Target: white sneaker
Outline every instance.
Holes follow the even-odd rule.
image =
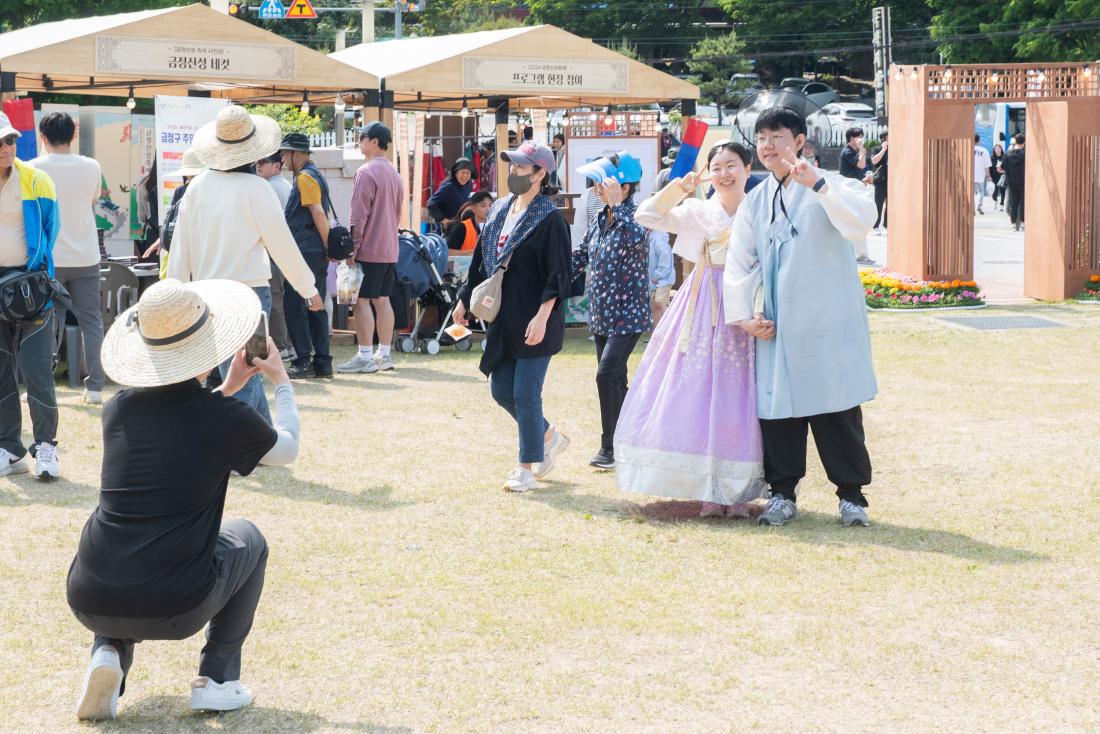
[[[102,392],[98,390],[85,389],[83,393],[83,399],[86,404],[103,404],[103,399]]]
[[[190,705],[193,710],[206,711],[230,711],[239,709],[249,706],[253,701],[253,695],[250,689],[238,681],[229,681],[219,684],[206,677],[201,676],[192,680]]]
[[[344,363],[335,366],[335,371],[342,373],[364,373],[368,374],[378,371],[378,365],[372,356],[367,356],[357,353],[352,359]]]
[[[515,467],[508,475],[502,488],[506,491],[521,493],[529,491],[537,487],[537,481],[534,474],[529,470],[522,467]]]
[[[92,657],[85,675],[82,691],[77,706],[77,719],[82,720],[94,720],[115,719],[117,712],[117,706],[123,675],[118,652],[110,646],[101,646]]]
[[[554,468],[557,456],[570,445],[570,439],[566,435],[555,428],[553,435],[550,441],[545,443],[544,450],[544,461],[535,464],[533,472],[535,477],[541,478],[549,474]]]
[[[375,353],[374,359],[377,365],[377,371],[392,371],[394,368],[391,355],[387,355],[383,357]]]
[[[0,476],[25,473],[29,472],[29,466],[25,457],[17,458],[5,449],[0,449]]]
[[[37,444],[35,452],[35,465],[34,476],[39,479],[45,481],[49,481],[58,478],[60,474],[58,454],[57,447],[50,443],[45,442]]]

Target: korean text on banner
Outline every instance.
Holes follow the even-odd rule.
[[[173,190],[183,182],[172,175],[180,168],[183,154],[191,145],[195,134],[203,125],[214,120],[221,109],[228,104],[228,100],[212,98],[164,96],[158,95],[155,99],[155,135],[158,188],[161,198],[159,214],[162,223],[169,207]]]

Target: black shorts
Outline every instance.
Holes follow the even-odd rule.
[[[364,275],[360,288],[359,297],[368,299],[390,297],[396,278],[396,263],[380,263],[358,262]]]

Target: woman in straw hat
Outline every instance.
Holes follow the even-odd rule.
[[[208,624],[197,678],[191,683],[191,707],[198,710],[231,710],[250,705],[253,694],[240,682],[241,648],[251,626],[264,581],[268,546],[261,532],[248,520],[221,521],[230,472],[248,475],[259,463],[288,465],[297,456],[299,425],[291,384],[273,342],[268,342],[268,357],[247,364],[243,347],[261,319],[260,301],[249,287],[228,280],[210,280],[186,285],[171,278],[152,285],[111,327],[102,349],[105,373],[116,382],[128,386],[104,405],[102,483],[98,506],[85,525],[67,580],[67,600],[77,619],[96,635],[76,714],[81,720],[114,718],[137,640],[185,640]],[[230,398],[258,372],[274,382],[278,422],[274,429],[243,402]],[[209,372],[228,358],[233,362],[221,387],[211,392],[202,386]]]
[[[208,170],[194,179],[181,202],[166,274],[183,282],[216,279],[232,279],[253,288],[267,314],[271,312],[269,252],[289,283],[307,302],[311,311],[324,308],[314,278],[293,237],[276,194],[265,180],[254,174],[255,163],[279,150],[282,137],[278,124],[268,116],[251,115],[241,107],[232,104],[219,111],[216,120],[199,129],[191,147]],[[270,422],[270,414],[259,374],[237,395]],[[229,369],[228,362],[219,366],[223,377]]]

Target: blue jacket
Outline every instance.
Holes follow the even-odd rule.
[[[54,277],[54,266],[52,252],[60,227],[59,212],[55,188],[51,178],[44,172],[16,159],[12,175],[18,176],[21,190],[28,261],[26,267],[28,271],[39,270],[44,264],[50,276]]]
[[[649,279],[649,248],[646,231],[635,219],[636,206],[632,202],[625,202],[611,209],[611,222],[602,211],[589,225],[580,248],[573,253],[573,271],[587,270],[586,282],[589,299],[589,327],[592,332],[601,336],[638,334],[649,330],[652,325]]]

